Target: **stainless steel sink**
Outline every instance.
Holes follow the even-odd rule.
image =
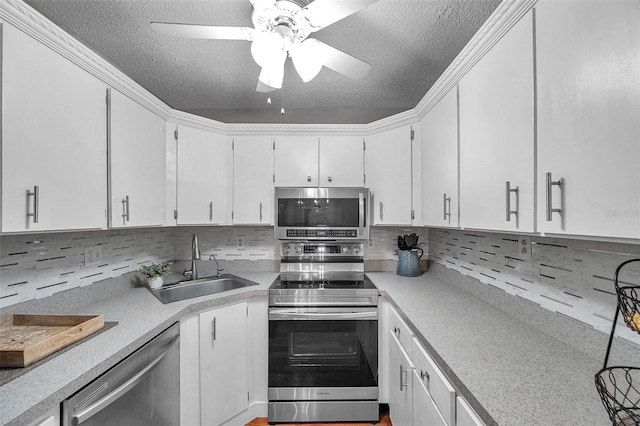
[[[258,283],[229,274],[224,274],[218,277],[207,277],[194,280],[182,281],[164,286],[158,289],[149,289],[161,302],[165,304],[177,301],[213,294],[250,286],[258,285]]]

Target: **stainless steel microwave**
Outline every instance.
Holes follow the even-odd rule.
[[[369,236],[369,224],[368,217],[370,198],[369,188],[303,188],[277,187],[275,191],[275,238],[281,240],[367,240]]]

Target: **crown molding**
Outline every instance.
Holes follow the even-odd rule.
[[[0,18],[19,29],[80,67],[106,84],[147,108],[164,119],[170,115],[171,108],[111,64],[71,36],[27,4],[21,0],[0,0]]]
[[[538,0],[504,0],[463,49],[431,88],[413,109],[366,124],[277,124],[255,123],[225,123],[172,109],[167,105],[101,57],[68,34],[21,0],[0,0],[0,18],[13,25],[63,56],[105,83],[168,121],[178,124],[186,125],[229,135],[248,134],[311,134],[315,135],[346,134],[369,135],[421,120],[433,106],[457,84],[461,79],[502,37],[524,15],[536,4]]]
[[[471,39],[416,106],[414,110],[421,119],[445,96],[482,57],[536,4],[538,0],[503,0],[489,18]]]

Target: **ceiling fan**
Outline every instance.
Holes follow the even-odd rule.
[[[371,65],[363,61],[313,38],[307,38],[310,34],[334,23],[376,2],[376,0],[250,0],[253,7],[252,21],[255,28],[199,25],[179,23],[152,22],[151,26],[156,32],[175,37],[203,39],[240,40],[252,41],[251,50],[252,56],[261,69],[256,90],[260,92],[267,92],[281,88],[284,74],[284,64],[288,55],[292,60],[296,70],[304,82],[312,81],[324,66],[353,79],[362,78],[370,71]]]

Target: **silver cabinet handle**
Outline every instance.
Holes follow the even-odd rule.
[[[131,389],[143,380],[156,365],[161,362],[178,338],[176,337],[161,354],[130,379],[110,393],[75,416],[73,415],[72,424],[79,425],[110,405],[124,395]]]
[[[328,176],[328,182],[332,182],[332,177],[330,176]]]
[[[443,220],[448,221],[450,224],[451,214],[451,210],[450,205],[451,201],[451,197],[447,197],[447,193],[443,193]],[[449,208],[447,210],[447,203]]]
[[[307,176],[307,182],[311,182],[311,176]]]
[[[263,204],[261,201],[259,204],[259,221],[262,222],[263,218]]]
[[[562,208],[553,208],[552,203],[553,203],[552,196],[552,186],[558,186],[562,192],[563,183],[563,179],[556,181],[552,181],[552,172],[547,172],[546,175],[546,221],[552,221],[552,213],[556,212],[562,214]],[[561,197],[563,194],[561,191]]]
[[[33,223],[39,223],[39,186],[33,186],[33,193],[29,190],[26,191],[27,199],[27,207],[30,196],[34,197],[33,209],[33,213],[29,213],[27,210],[27,217],[33,217]]]
[[[403,380],[403,374],[409,373],[408,372],[408,370],[404,370],[402,364],[400,364],[400,390],[402,393],[403,389],[409,385],[406,382],[406,380]]]
[[[429,381],[430,377],[427,371],[420,370],[420,376],[423,381],[425,381],[423,380]]]
[[[363,235],[364,223],[365,213],[364,198],[364,194],[359,192],[358,197],[359,212],[358,215],[358,236],[362,236]]]
[[[400,335],[400,329],[398,327],[394,327],[393,330],[394,334],[399,337]]]
[[[506,181],[506,221],[510,221],[512,214],[518,215],[519,198],[519,188],[517,187],[513,189],[511,187],[510,181]],[[514,192],[516,196],[516,209],[511,211],[511,193]]]
[[[214,317],[212,321],[212,340],[215,341],[216,339],[216,317]]]
[[[126,222],[130,221],[130,207],[129,209],[130,202],[129,197],[127,194],[123,200],[122,201],[123,207],[123,211],[122,218],[123,216],[123,221]]]
[[[209,219],[211,223],[213,220],[213,202],[210,202],[209,207]]]
[[[383,221],[383,207],[384,207],[382,202],[380,200],[379,205],[379,215],[380,221]]]

